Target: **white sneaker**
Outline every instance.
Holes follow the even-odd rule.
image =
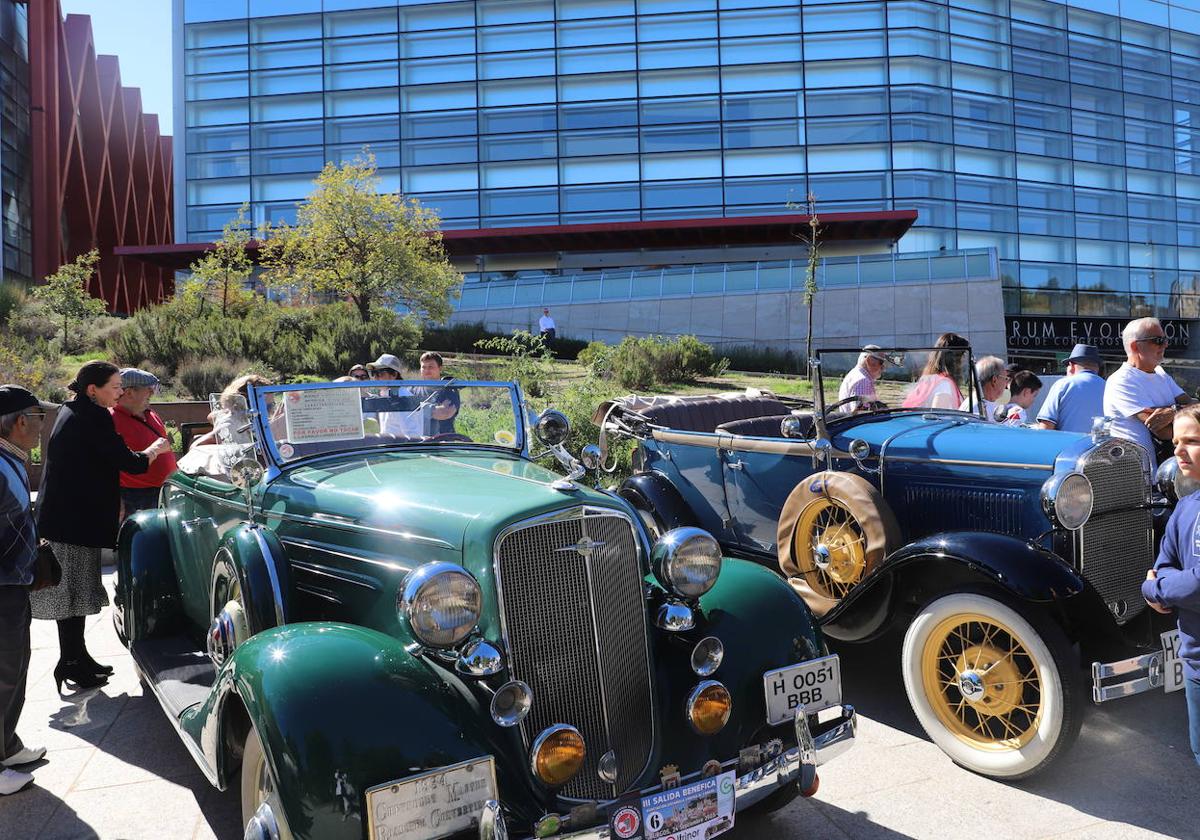
[[[31,763],[38,761],[44,757],[47,751],[46,747],[27,747],[3,760],[1,763],[5,766],[10,767],[14,767]]]
[[[32,774],[25,773],[11,769],[4,769],[0,774],[0,795],[9,795],[18,792],[33,782],[34,778]]]

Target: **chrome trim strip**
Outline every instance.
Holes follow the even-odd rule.
[[[949,465],[1000,468],[1009,468],[1039,470],[1053,472],[1053,465],[1029,463],[985,461],[958,459],[927,458],[912,456],[888,456],[888,460],[898,462],[927,463]]]
[[[279,538],[284,546],[292,545],[301,548],[355,561],[366,563],[397,571],[407,571],[408,567],[398,563],[390,561],[378,560],[364,556],[344,552],[329,548],[315,541],[297,537]]]
[[[297,583],[295,587],[297,591],[303,592],[314,597],[339,605],[344,604],[341,599],[325,590],[309,585],[301,583]]]
[[[342,518],[332,519],[326,514],[322,518],[318,518],[268,510],[261,510],[260,515],[266,518],[275,518],[307,525],[329,527],[354,533],[363,532],[377,533],[434,546],[454,550],[457,546],[439,538],[369,526],[352,520]]]
[[[1163,660],[1164,655],[1161,650],[1110,663],[1092,662],[1092,700],[1097,704],[1158,689],[1164,686]],[[1133,679],[1107,684],[1102,684],[1103,679],[1137,674]]]
[[[216,769],[212,767],[200,746],[188,734],[179,724],[178,718],[171,714],[167,714],[170,724],[195,762],[200,768],[211,785],[220,789],[219,778]],[[168,712],[168,705],[156,681],[150,678],[147,670],[143,665],[138,654],[136,643],[129,648],[135,667],[145,684],[149,686],[164,712]],[[201,704],[197,703],[187,707],[184,711]]]
[[[507,624],[503,584],[500,568],[499,548],[505,538],[514,532],[549,522],[580,518],[608,516],[623,519],[631,530],[636,549],[639,566],[643,571],[648,570],[648,560],[640,532],[632,519],[621,510],[591,505],[581,505],[555,511],[512,523],[501,530],[493,540],[492,572],[496,584],[501,630],[501,643],[506,654],[505,662],[513,663],[511,640]],[[647,671],[650,681],[648,688],[650,703],[650,741],[654,744],[657,733],[658,714],[651,646],[649,622],[644,605],[642,609]],[[652,763],[654,752],[652,748],[648,753],[647,761],[636,777],[643,775]],[[531,746],[522,726],[521,736],[526,749]],[[607,707],[604,707],[606,730],[608,725]],[[589,596],[593,590],[589,576]],[[602,668],[602,663],[598,658],[597,667]],[[593,613],[593,625],[595,628],[595,617]]]
[[[260,551],[264,559],[272,587],[277,625],[286,624],[284,615],[282,590],[275,565],[276,560],[265,540],[259,527],[255,525],[251,527]]]
[[[380,590],[381,586],[365,582],[350,574],[341,574],[319,565],[288,558],[292,568],[299,569],[310,574],[328,578],[373,591]]]

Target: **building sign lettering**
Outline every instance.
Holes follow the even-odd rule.
[[[1029,350],[1069,351],[1078,343],[1085,343],[1096,347],[1106,355],[1123,355],[1121,332],[1130,318],[1096,318],[1061,316],[1022,315],[1005,317],[1007,347],[1010,351]],[[1189,345],[1192,321],[1177,319],[1160,319],[1169,342],[1166,352],[1168,356],[1183,356]]]

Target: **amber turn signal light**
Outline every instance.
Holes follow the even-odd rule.
[[[554,787],[563,785],[575,775],[583,764],[586,753],[584,740],[576,728],[563,724],[555,724],[542,732],[534,742],[531,763],[534,775],[545,784]]]
[[[687,702],[687,717],[694,731],[702,735],[711,735],[721,730],[729,720],[732,704],[730,692],[720,683],[711,679],[700,683],[691,693]]]

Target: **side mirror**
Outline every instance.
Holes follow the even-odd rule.
[[[804,439],[806,431],[812,426],[811,422],[807,423],[799,417],[790,414],[781,421],[781,436],[785,438],[794,439]]]
[[[230,482],[239,489],[245,491],[250,489],[257,485],[262,478],[264,473],[263,467],[257,460],[246,458],[234,463],[230,469]]]
[[[539,415],[534,426],[534,434],[541,443],[549,447],[559,446],[569,437],[570,427],[568,419],[563,413],[554,409],[547,409]]]
[[[599,469],[603,460],[600,448],[594,444],[588,444],[581,449],[580,456],[580,461],[587,470],[594,471]]]

